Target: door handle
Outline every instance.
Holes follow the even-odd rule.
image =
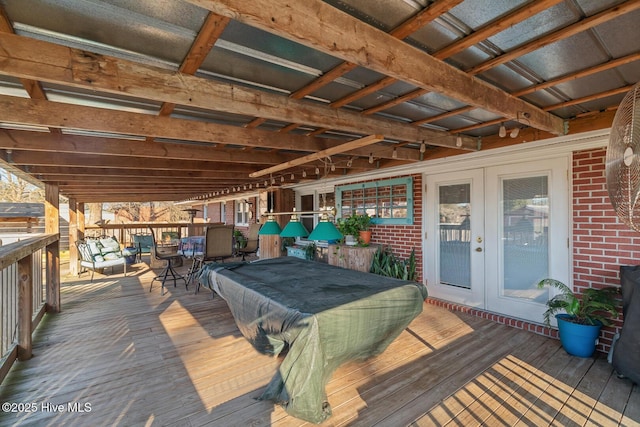
[[[477,252],[481,252],[484,250],[480,247],[478,247],[474,250]]]

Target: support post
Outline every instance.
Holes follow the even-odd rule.
[[[22,361],[32,358],[32,335],[33,299],[32,254],[30,254],[18,261],[18,338],[18,359]]]
[[[78,223],[77,203],[75,199],[69,199],[69,274],[72,276],[77,276],[78,272],[78,258],[76,242],[79,240]]]
[[[56,313],[61,311],[60,283],[60,247],[58,239],[46,247],[46,297],[47,311]],[[58,234],[59,238],[60,229],[59,225],[60,221],[59,216],[59,189],[57,184],[45,183],[45,232],[49,234]]]

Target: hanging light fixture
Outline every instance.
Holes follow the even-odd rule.
[[[462,137],[458,134],[456,137],[456,147],[462,147]]]
[[[295,209],[294,207],[290,220],[280,234],[281,237],[305,237],[309,235],[309,232],[300,221]]]
[[[506,133],[506,128],[502,122],[499,129],[499,137],[504,138],[506,136],[507,132]]]
[[[511,130],[510,135],[511,138],[516,138],[519,134],[520,128],[518,127],[516,127]]]
[[[328,213],[326,210],[322,212],[321,216],[317,225],[313,230],[308,236],[308,240],[317,240],[330,241],[339,240],[343,238],[342,234],[329,219]]]
[[[422,141],[420,145],[420,153],[425,153],[426,151],[426,145],[424,141]]]
[[[392,158],[395,159],[396,159],[398,155],[397,154],[397,149],[398,148],[394,147],[392,153]]]
[[[281,233],[281,229],[280,225],[276,222],[275,217],[272,210],[268,216],[266,221],[259,231],[258,235],[278,235]]]

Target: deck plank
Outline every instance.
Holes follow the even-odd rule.
[[[0,388],[1,401],[66,404],[70,402],[91,403],[91,413],[57,413],[40,410],[34,413],[0,413],[0,425],[25,426],[96,425],[229,426],[236,425],[296,427],[310,424],[288,415],[280,406],[256,399],[278,368],[280,359],[259,354],[240,333],[225,302],[204,291],[196,295],[193,286],[170,286],[162,297],[158,285],[149,293],[149,283],[155,274],[144,264],[138,264],[124,277],[118,273],[108,276],[96,275],[92,284],[87,277],[63,279],[61,314],[46,316],[35,334],[32,360],[16,363]],[[337,369],[326,387],[333,414],[322,426],[397,426],[484,425],[488,426],[541,425],[640,425],[640,391],[627,380],[618,378],[603,357],[584,359],[568,356],[560,347],[560,342],[459,312],[451,312],[433,305],[424,305],[424,310],[382,354],[365,361],[347,363]]]

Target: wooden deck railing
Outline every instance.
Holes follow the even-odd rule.
[[[32,351],[32,335],[46,311],[56,312],[60,310],[59,255],[59,234],[44,234],[0,247],[0,384],[15,361],[30,359]],[[95,236],[106,235],[115,236],[123,246],[131,245],[133,234],[148,234],[151,226],[158,241],[171,240],[194,235],[203,235],[206,224],[198,223],[134,223],[132,224],[108,224],[101,226],[86,226],[85,236]]]
[[[31,358],[32,344],[32,334],[47,309],[47,297],[51,297],[54,301],[59,293],[59,289],[50,289],[48,296],[46,279],[48,277],[47,248],[51,245],[56,245],[59,240],[59,234],[49,234],[41,236],[34,237],[0,247],[0,383],[4,378],[16,359],[25,360]],[[51,285],[59,287],[59,282]],[[58,307],[53,307],[55,311]],[[58,304],[53,302],[54,306]]]

